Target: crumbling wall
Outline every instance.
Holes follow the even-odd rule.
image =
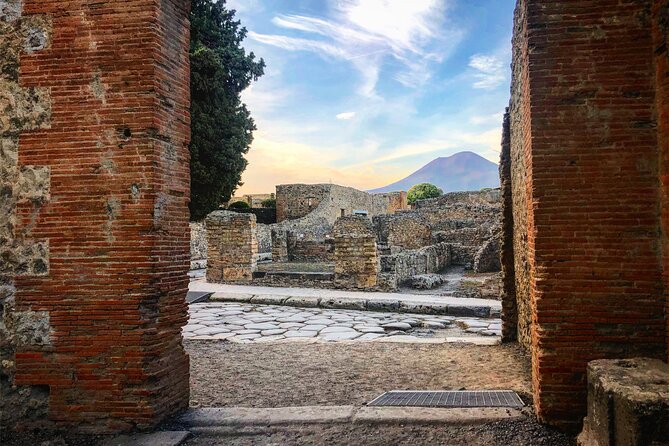
[[[311,185],[303,184],[291,184],[287,185],[276,185],[276,199],[277,223],[287,220],[294,220],[304,217],[317,208],[324,198],[330,194],[330,184],[315,184]]]
[[[500,240],[500,263],[502,274],[502,290],[501,294],[502,306],[501,318],[503,322],[502,331],[503,342],[517,341],[518,322],[515,269],[514,264],[514,246],[513,193],[511,179],[511,142],[509,109],[507,108],[504,117],[499,172],[500,170],[501,192],[503,210]]]
[[[402,285],[406,283],[413,277],[418,275],[441,272],[448,266],[451,265],[452,245],[447,243],[437,243],[437,244],[413,250],[407,250],[394,254],[380,256],[380,268],[378,288],[383,291],[396,291]]]
[[[329,237],[322,240],[306,240],[291,232],[288,232],[287,243],[288,258],[292,261],[305,262],[330,262],[334,260],[334,240]]]
[[[256,217],[252,214],[243,214],[226,211],[215,211],[208,215],[206,219],[208,250],[207,268],[206,277],[208,282],[213,283],[237,282],[246,283],[253,281],[253,274],[257,270],[258,245],[256,230]]]
[[[338,288],[351,289],[373,289],[377,285],[379,269],[379,261],[377,253],[376,237],[370,220],[363,216],[340,217],[336,222],[333,233],[334,238],[335,284]]]
[[[187,321],[185,298],[189,258],[187,201],[189,193],[188,1],[110,0],[100,2],[40,0],[1,0],[0,5],[0,156],[2,276],[0,339],[0,428],[65,427],[81,431],[108,432],[150,427],[188,405],[188,360],[181,343],[181,328]]]
[[[373,223],[377,236],[377,241],[379,246],[387,247],[391,252],[406,249],[415,249],[433,244],[432,243],[432,231],[425,218],[418,214],[411,212],[402,212],[394,214],[386,214],[373,217]]]
[[[511,112],[511,179],[513,192],[514,248],[519,340],[532,351],[535,407],[540,420],[576,429],[585,413],[587,363],[592,359],[642,356],[666,359],[666,337],[665,306],[658,230],[661,226],[658,181],[659,168],[655,69],[653,55],[656,49],[651,35],[653,1],[607,0],[597,2],[596,13],[581,2],[520,0],[516,11]]]

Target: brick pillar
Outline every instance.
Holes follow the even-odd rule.
[[[207,270],[206,275],[207,281],[213,283],[236,282],[252,282],[253,273],[257,268],[258,247],[256,215],[252,214],[245,214],[226,211],[215,211],[207,216],[206,221],[208,247]]]
[[[272,228],[271,232],[272,246],[272,262],[285,262],[289,260],[288,251],[288,231],[278,228]]]
[[[338,218],[333,228],[334,244],[335,272],[335,284],[341,288],[369,289],[376,287],[380,270],[376,242],[376,236],[371,221],[365,216],[350,216]]]
[[[576,429],[585,414],[587,362],[596,359],[642,356],[665,359],[666,332],[659,230],[658,152],[655,72],[650,7],[653,1],[623,0],[552,1],[520,0],[516,9],[511,110],[511,145],[515,268],[520,340],[531,347],[535,405],[540,420]]]
[[[653,7],[653,31],[655,51],[656,83],[657,92],[656,96],[658,128],[659,164],[660,182],[660,199],[663,271],[665,298],[665,316],[667,324],[667,352],[669,356],[669,0],[655,0]]]
[[[81,0],[1,0],[0,5],[0,108],[0,152],[2,273],[0,340],[0,400],[1,424],[14,428],[57,426],[81,431],[110,432],[149,427],[189,405],[188,358],[181,344],[181,328],[187,321],[186,291],[189,255],[188,236],[189,39],[188,0],[113,0],[92,2]]]

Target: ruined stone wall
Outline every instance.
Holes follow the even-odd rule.
[[[452,245],[447,243],[438,243],[434,245],[427,246],[412,250],[407,250],[393,254],[380,256],[380,268],[378,288],[383,291],[395,291],[413,277],[417,275],[441,272],[445,268],[451,264]]]
[[[656,85],[657,90],[656,97],[658,133],[660,188],[659,193],[660,201],[663,270],[665,297],[665,316],[667,324],[667,352],[669,356],[669,0],[656,0],[653,5],[653,32],[655,51]]]
[[[290,184],[288,185],[276,185],[276,192],[277,222],[281,222],[285,220],[293,220],[304,217],[316,209],[324,198],[330,194],[330,184],[316,184],[312,185],[302,184]]]
[[[406,191],[397,191],[399,192],[380,193],[375,195],[379,197],[383,197],[384,200],[387,200],[388,205],[386,211],[387,214],[392,214],[398,211],[405,210],[409,209],[408,200],[408,195]]]
[[[377,237],[377,245],[386,247],[392,252],[393,250],[416,249],[432,244],[432,231],[425,218],[418,214],[411,212],[399,212],[401,213],[381,215],[373,217],[373,223]]]
[[[502,290],[501,294],[502,306],[501,318],[503,322],[502,329],[502,337],[504,342],[517,341],[518,323],[515,269],[514,264],[514,246],[513,193],[511,179],[511,142],[509,109],[507,108],[504,117],[499,172],[500,170],[501,195],[503,210],[500,240],[500,263],[502,274]]]
[[[666,328],[659,237],[658,152],[654,49],[651,33],[651,1],[611,0],[585,2],[520,0],[516,16],[511,117],[511,162],[513,197],[515,270],[519,318],[519,339],[532,348],[534,403],[540,420],[567,427],[577,427],[585,412],[587,362],[593,359],[643,356],[666,359]]]
[[[330,262],[334,260],[334,240],[328,237],[323,240],[304,240],[293,233],[288,232],[287,245],[288,256],[290,261],[307,262]]]
[[[189,195],[188,144],[189,128],[188,1],[111,0],[98,2],[34,0],[4,0],[0,4],[0,152],[2,268],[0,343],[0,424],[7,427],[66,426],[82,431],[108,432],[150,426],[188,405],[188,359],[181,344],[181,328],[187,321],[185,298],[189,257],[187,200]]]
[[[338,288],[351,289],[373,289],[377,285],[379,269],[379,261],[377,252],[376,235],[369,219],[363,216],[340,217],[336,222],[333,233],[335,242],[334,246],[335,274],[335,284]]]
[[[257,268],[258,249],[256,217],[252,214],[243,214],[226,211],[214,211],[206,217],[208,253],[206,278],[209,283],[247,283],[252,281],[253,273]]]

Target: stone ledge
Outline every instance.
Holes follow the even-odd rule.
[[[590,362],[588,366],[588,414],[584,421],[584,427],[578,439],[579,446],[648,446],[669,443],[669,365],[659,360],[643,358],[617,360],[599,360]]]

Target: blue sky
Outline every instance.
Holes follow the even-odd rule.
[[[501,136],[502,114],[509,97],[512,17],[515,0],[227,0],[228,7],[237,10],[237,16],[250,33],[243,46],[266,60],[266,75],[242,94],[259,127],[248,159],[250,163],[238,194],[272,192],[275,184],[330,182],[366,189],[383,186],[400,179],[437,157],[469,149],[497,163]]]

